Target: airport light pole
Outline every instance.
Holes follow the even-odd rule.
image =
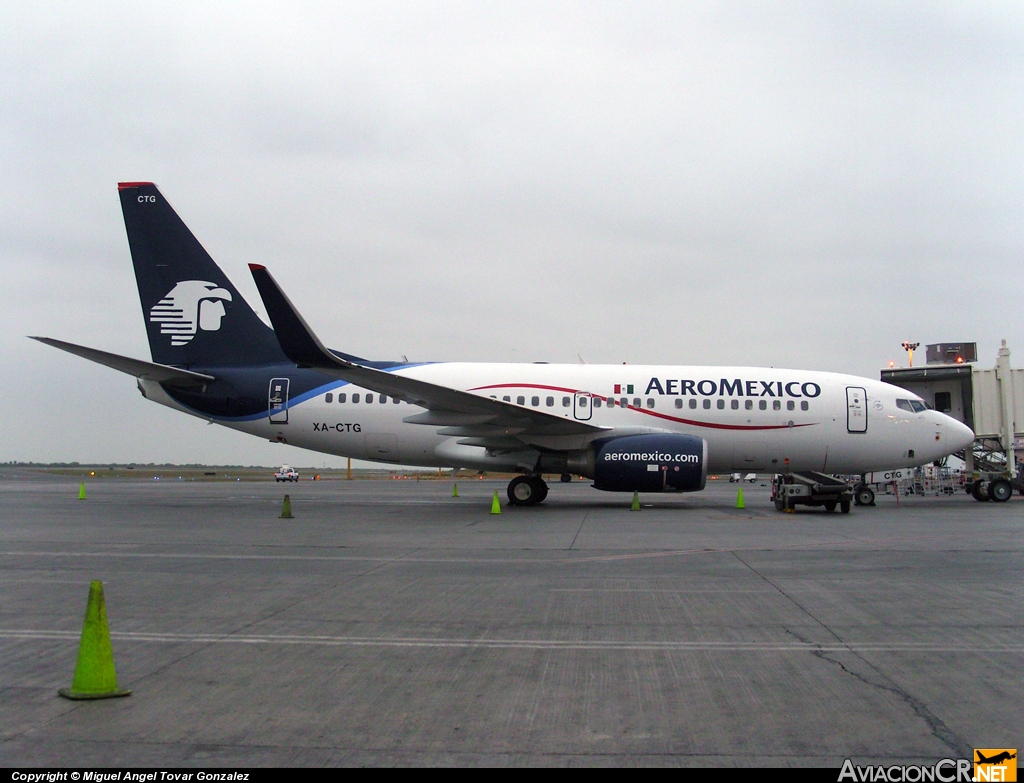
[[[902,347],[907,351],[909,358],[909,366],[912,367],[913,365],[913,352],[918,348],[920,344],[919,342],[913,343],[907,341],[902,342]]]

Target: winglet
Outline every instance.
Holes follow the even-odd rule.
[[[316,336],[264,266],[256,264],[249,264],[250,270],[276,334],[282,350],[290,360],[303,367],[326,367],[351,366],[351,364],[338,358],[327,349]]]

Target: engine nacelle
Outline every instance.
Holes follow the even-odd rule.
[[[707,475],[707,442],[700,437],[681,434],[663,434],[653,433],[618,437],[594,443],[593,475],[595,488],[610,491],[669,492],[690,492],[704,489]]]

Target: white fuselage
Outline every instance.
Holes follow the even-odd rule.
[[[913,394],[889,384],[845,374],[753,367],[440,363],[398,368],[395,373],[537,409],[556,416],[586,421],[605,430],[597,438],[658,431],[696,435],[708,441],[709,472],[809,470],[848,474],[925,464],[964,448],[974,439],[968,427],[935,410],[905,410],[896,400],[919,400]],[[321,387],[288,402],[286,423],[282,414],[244,421],[215,420],[221,424],[258,436],[325,453],[394,464],[502,470],[528,469],[530,451],[583,449],[594,436],[533,437],[518,451],[467,444],[466,433],[443,427],[403,422],[423,409],[326,377]],[[194,414],[168,397],[154,384],[143,382],[149,398]]]

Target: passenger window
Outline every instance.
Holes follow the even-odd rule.
[[[506,402],[511,402],[511,400],[510,396],[507,395],[502,397],[502,400]]]
[[[733,399],[732,398],[730,407],[734,410],[738,410],[739,408],[739,400],[735,399]]]
[[[633,407],[638,408],[642,407],[641,406],[641,402],[640,398],[633,398]]]
[[[547,407],[553,407],[554,405],[554,398],[549,396],[550,397],[547,397],[545,402]]]
[[[531,405],[536,407],[540,404],[540,400],[538,396],[533,396],[531,399]]]
[[[365,396],[365,400],[367,404],[372,404],[373,402],[373,394],[368,392]]]
[[[689,409],[693,409],[697,408],[697,400],[693,398],[692,397],[689,401]]]
[[[787,403],[787,410],[791,411],[795,409],[795,402],[792,400],[788,400]]]
[[[646,404],[649,409],[653,409],[655,406],[655,402],[654,398],[647,398]]]
[[[401,401],[400,400],[398,397],[394,397],[392,401],[393,401],[393,404],[400,404]]]
[[[717,408],[720,409],[724,409],[725,407],[725,400],[720,398],[717,401]]]
[[[517,404],[520,405],[525,405],[525,397],[523,396],[518,396],[517,399]]]
[[[802,411],[806,411],[809,409],[809,405],[807,401],[801,401],[801,405],[800,406]]]
[[[578,401],[578,403],[581,408],[586,407],[587,407],[588,402],[588,398],[586,397],[580,397]]]
[[[571,399],[567,396],[562,398],[562,406],[565,407],[570,407],[571,403]]]
[[[745,409],[750,411],[753,407],[753,401],[754,400],[749,399],[745,400]]]
[[[328,403],[332,403],[333,401],[333,393],[329,392],[325,394],[325,402]]]
[[[383,394],[379,394],[379,403],[384,404],[387,402],[387,395]]]
[[[600,397],[595,397],[592,401],[592,407],[597,408],[602,407],[602,401]],[[551,399],[553,398],[548,398]]]
[[[703,401],[703,408],[706,409],[710,409],[711,407],[711,400],[706,398]]]
[[[338,403],[345,403],[346,401],[347,395],[344,393],[339,393],[338,396]]]
[[[759,400],[759,410],[763,411],[767,409],[767,401],[762,399],[763,400]]]
[[[781,401],[779,400],[773,400],[773,410],[777,411],[781,410]]]
[[[680,409],[683,408],[683,400],[680,398],[676,398],[675,401],[675,407]]]
[[[352,398],[353,403],[359,403],[360,401],[360,394],[358,393],[353,393]]]
[[[619,399],[619,406],[622,407],[626,407],[628,406],[628,402],[627,398],[623,397]]]

